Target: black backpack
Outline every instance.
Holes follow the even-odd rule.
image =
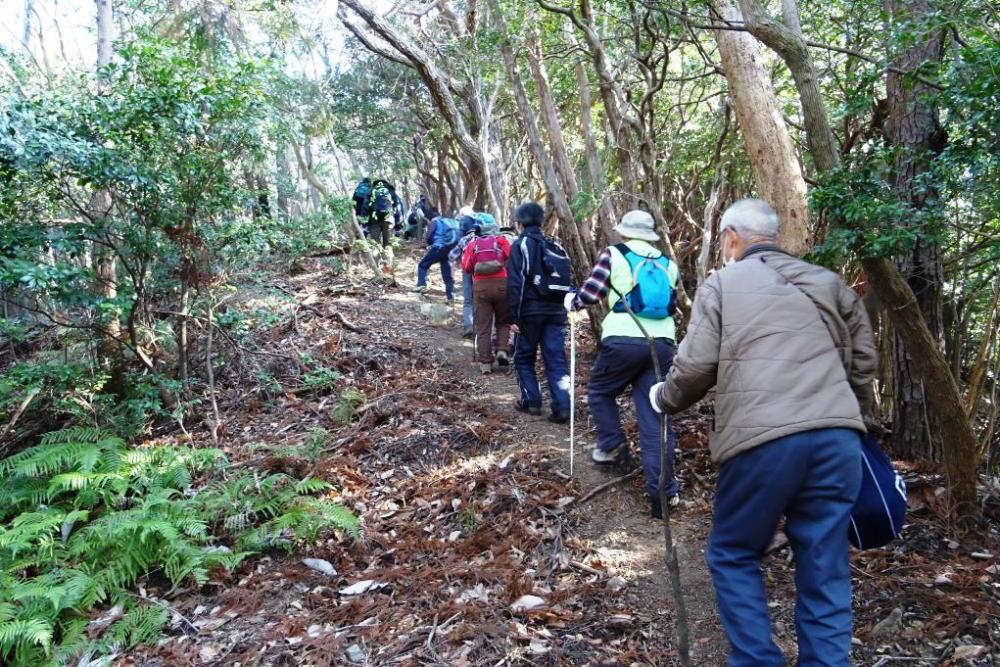
[[[530,283],[542,301],[562,303],[566,295],[573,291],[572,269],[570,260],[565,250],[555,239],[545,236],[541,244],[532,239],[528,244],[528,237],[524,237],[523,243],[531,251],[523,253],[526,260],[530,257],[530,264],[525,272],[525,280]]]

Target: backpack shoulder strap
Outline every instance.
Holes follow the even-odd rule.
[[[849,379],[853,363],[852,354],[852,343],[850,330],[839,314],[828,307],[817,298],[801,286],[790,279],[781,271],[766,261],[761,262],[768,267],[786,282],[797,289],[810,300],[816,309],[824,326],[827,330],[835,346],[835,350],[839,353],[843,350],[841,361]],[[837,330],[831,330],[828,320]]]

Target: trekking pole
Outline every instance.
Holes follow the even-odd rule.
[[[569,389],[570,407],[570,462],[569,467],[570,475],[572,478],[574,471],[575,431],[575,397],[576,375],[576,361],[575,312],[569,312],[571,344],[570,371],[570,385]]]
[[[661,461],[658,488],[663,518],[664,534],[666,549],[666,565],[677,610],[676,627],[678,638],[678,651],[682,667],[691,667],[689,626],[681,581],[677,549],[673,540],[668,508],[668,500],[666,492],[666,465],[668,454],[668,416],[660,411],[660,455]],[[661,370],[654,340],[647,331],[625,298],[621,296],[620,301],[647,341],[657,382],[666,380]]]

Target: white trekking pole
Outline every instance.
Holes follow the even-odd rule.
[[[569,468],[571,477],[573,476],[574,470],[575,436],[575,395],[576,373],[576,349],[575,326],[576,312],[569,312],[571,344],[570,369],[570,385],[569,389],[570,407],[570,461]]]

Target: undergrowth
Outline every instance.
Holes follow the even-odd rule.
[[[331,487],[317,478],[296,479],[281,473],[261,477],[248,471],[231,471],[221,451],[173,445],[128,447],[122,439],[96,429],[76,428],[47,434],[38,445],[0,462],[0,663],[14,667],[64,664],[84,657],[107,655],[156,637],[169,616],[167,611],[132,595],[128,590],[141,576],[163,577],[174,589],[184,584],[204,585],[216,569],[232,570],[246,557],[265,549],[290,549],[297,541],[314,540],[323,530],[336,529],[356,536],[358,520],[345,508],[321,496]],[[105,627],[95,627],[89,613],[106,605],[122,605],[122,616]]]

